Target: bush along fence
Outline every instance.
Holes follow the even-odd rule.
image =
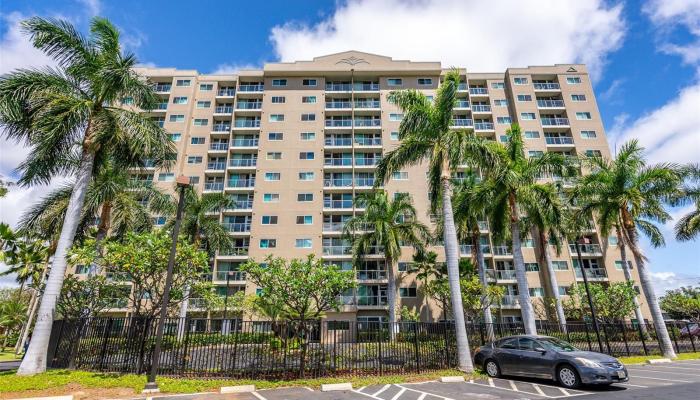
[[[183,318],[167,319],[158,374],[167,376],[213,378],[219,377],[285,379],[304,377],[409,373],[450,368],[456,365],[454,325],[448,322],[426,323],[419,322],[373,323],[350,321],[315,321],[304,324],[294,321],[281,322]],[[54,323],[49,349],[48,366],[52,368],[70,368],[102,372],[145,373],[149,370],[155,339],[157,319],[125,318],[90,318],[77,320],[59,320]],[[615,356],[659,354],[659,344],[651,323],[643,326],[620,323],[599,324],[602,348],[598,344],[597,336],[590,323],[570,323],[565,330],[555,323],[538,323],[538,333],[567,340],[581,349],[604,352]],[[475,348],[501,337],[524,333],[521,323],[471,324],[467,325],[470,344]],[[690,352],[700,348],[700,338],[692,336],[691,326],[684,323],[669,322],[668,327],[677,352]]]

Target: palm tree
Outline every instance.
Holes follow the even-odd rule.
[[[509,235],[512,243],[512,251],[522,317],[526,334],[536,334],[535,316],[531,302],[527,280],[521,243],[522,235],[523,212],[531,205],[544,202],[547,184],[538,183],[538,178],[552,174],[562,174],[565,168],[565,161],[564,157],[555,153],[546,152],[536,157],[526,157],[524,147],[523,138],[519,125],[514,123],[506,132],[508,139],[506,144],[502,145],[498,154],[498,162],[496,167],[486,171],[488,179],[485,183],[484,194],[492,204],[491,211],[491,224],[494,235],[503,238]]]
[[[679,219],[674,228],[677,241],[690,241],[700,236],[700,164],[691,164],[684,168],[684,174],[690,181],[694,181],[696,184],[695,186],[685,185],[683,191],[682,197],[673,203],[676,205],[681,205],[691,201],[695,204],[695,208]]]
[[[399,128],[400,145],[383,157],[376,169],[377,182],[383,182],[399,169],[427,161],[429,189],[432,209],[436,211],[438,203],[442,203],[442,212],[445,229],[443,234],[452,307],[455,321],[458,356],[458,368],[469,372],[473,370],[464,320],[458,269],[459,251],[452,209],[452,173],[467,163],[481,164],[486,165],[492,159],[493,145],[479,138],[470,130],[461,130],[451,129],[453,109],[457,100],[456,94],[460,81],[459,71],[453,70],[446,75],[435,96],[434,102],[429,101],[426,96],[416,90],[405,90],[393,92],[389,95],[389,100],[403,110],[404,115]]]
[[[10,267],[1,273],[0,276],[15,274],[16,280],[20,285],[18,292],[18,302],[27,283],[33,283],[35,287],[38,287],[40,281],[45,267],[45,263],[47,248],[39,241],[35,241],[24,239],[17,244],[17,251],[13,253],[3,255],[3,262]]]
[[[47,349],[55,306],[66,270],[66,254],[72,243],[81,218],[86,192],[96,167],[111,155],[119,168],[144,164],[148,158],[161,165],[172,159],[175,149],[167,133],[148,117],[136,111],[119,107],[120,101],[127,98],[136,106],[145,110],[153,109],[158,99],[150,83],[132,70],[137,62],[135,55],[121,52],[118,30],[106,19],[94,18],[91,23],[89,37],[84,37],[68,22],[35,17],[23,22],[22,27],[30,37],[34,46],[54,58],[59,68],[31,69],[18,70],[0,77],[0,122],[8,138],[26,143],[32,148],[28,157],[18,168],[22,176],[18,183],[24,185],[47,182],[58,174],[75,174],[75,183],[68,204],[52,267],[39,310],[34,334],[27,353],[18,371],[19,375],[32,375],[45,370]]]
[[[621,251],[624,245],[631,250],[638,272],[641,286],[651,313],[664,357],[676,358],[652,283],[652,278],[646,264],[646,259],[639,245],[639,232],[647,236],[654,248],[666,244],[663,235],[654,223],[666,223],[671,217],[664,208],[665,201],[682,197],[683,173],[677,165],[669,164],[646,165],[643,154],[644,150],[635,139],[624,144],[614,159],[609,161],[600,157],[589,158],[592,174],[582,177],[574,192],[574,198],[581,202],[581,213],[592,213],[596,215],[601,234],[606,235],[613,227],[617,230]],[[623,251],[623,270],[627,270],[625,253]],[[638,322],[643,323],[643,319],[638,316]]]
[[[387,296],[389,311],[389,322],[392,334],[395,330],[397,289],[394,265],[399,259],[402,253],[402,246],[411,246],[421,250],[430,235],[428,228],[417,219],[416,211],[408,194],[397,194],[392,201],[384,190],[377,189],[370,192],[358,194],[355,199],[355,207],[364,208],[364,212],[349,219],[344,226],[344,235],[352,240],[353,264],[357,267],[361,266],[366,255],[381,251],[384,255],[388,281],[387,290]]]
[[[409,272],[416,273],[416,279],[422,283],[422,287],[425,288],[427,284],[431,279],[435,279],[441,276],[441,270],[437,261],[437,253],[430,251],[417,251],[413,256],[413,258]],[[424,304],[423,308],[428,312],[428,296],[424,294]]]
[[[21,327],[26,318],[27,306],[22,300],[9,300],[0,304],[0,327],[2,327],[5,333],[5,336],[0,351],[4,352],[8,339],[13,331]]]

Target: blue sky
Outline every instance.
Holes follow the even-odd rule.
[[[2,57],[0,72],[5,73],[14,68],[42,63],[42,58],[27,47],[17,33],[16,24],[21,18],[36,15],[65,17],[85,29],[92,15],[106,16],[122,29],[124,42],[145,64],[197,70],[201,72],[230,72],[242,67],[258,67],[269,61],[304,59],[333,52],[352,49],[419,61],[442,61],[444,66],[459,65],[476,71],[501,70],[505,67],[559,63],[585,62],[592,72],[599,105],[612,147],[631,138],[638,138],[649,150],[649,158],[654,161],[700,162],[700,0],[598,1],[464,1],[401,0],[336,2],[315,0],[242,2],[234,1],[109,1],[89,0],[37,1],[4,0],[0,10]],[[667,248],[647,250],[660,288],[700,282],[699,243],[677,244],[669,236]],[[22,151],[9,153],[10,144],[5,144],[0,163],[0,174],[12,177],[12,168]],[[0,210],[0,219],[11,221],[15,218],[13,203],[6,203]],[[40,191],[15,193],[15,204],[37,196]]]

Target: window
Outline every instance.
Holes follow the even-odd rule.
[[[300,202],[312,202],[313,200],[313,193],[299,193],[297,196],[297,201]]]
[[[527,248],[534,248],[534,240],[531,238],[526,238],[522,240],[522,247]]]
[[[314,179],[314,172],[299,172],[298,176],[300,181],[310,181]]]
[[[543,151],[535,150],[530,150],[532,151],[528,151],[528,157],[541,157],[544,153]]]
[[[134,98],[132,97],[125,97],[121,99],[121,104],[124,105],[130,105],[134,104]]]
[[[75,270],[75,274],[81,275],[86,274],[88,274],[90,270],[90,266],[88,265],[76,265]]]
[[[261,248],[276,248],[276,239],[260,239],[259,246]]]
[[[583,94],[572,94],[571,97],[572,101],[577,102],[585,102],[586,100],[586,96]]]
[[[174,142],[177,142],[181,140],[182,134],[180,133],[170,133],[169,135],[171,140]]]
[[[181,87],[189,87],[191,84],[191,80],[187,79],[180,79],[176,80],[176,86]]]
[[[304,216],[297,216],[296,219],[296,224],[301,225],[311,225],[313,222],[313,217],[310,215],[306,215]]]
[[[153,224],[156,225],[164,225],[166,221],[166,217],[164,216],[157,216],[153,218]]]
[[[315,133],[313,132],[302,132],[300,135],[301,140],[304,141],[311,141],[315,140]]]
[[[504,86],[504,82],[492,82],[491,84],[491,88],[494,89],[504,89],[505,85]]]
[[[301,114],[301,121],[314,121],[316,120],[315,115],[314,113],[303,113],[305,114]]]
[[[169,122],[184,122],[184,115],[180,114],[176,114],[174,115],[170,115],[169,118]]]
[[[268,203],[274,203],[279,202],[280,196],[278,193],[264,193],[263,196],[263,202]]]
[[[188,98],[183,96],[177,96],[173,98],[173,104],[187,104],[188,102]]]
[[[390,113],[389,117],[390,121],[401,121],[403,117],[403,114],[397,113]]]
[[[190,175],[189,180],[190,185],[195,185],[199,184],[200,180],[200,177],[198,176],[191,176]]]
[[[273,141],[279,141],[283,140],[283,133],[277,132],[272,132],[268,133],[268,140]]]
[[[196,126],[207,126],[208,124],[208,119],[194,119],[193,121],[193,125]]]
[[[540,137],[539,132],[537,131],[525,131],[524,133],[524,137],[527,139],[535,139]]]
[[[303,79],[302,81],[302,85],[304,86],[313,87],[317,86],[317,80],[315,79]]]
[[[390,86],[401,86],[402,84],[402,79],[400,78],[388,78],[387,80],[387,84]]]
[[[583,130],[585,131],[581,131],[580,134],[581,138],[588,139],[592,139],[597,137],[596,132],[592,130]]]
[[[266,159],[271,160],[278,160],[282,159],[282,153],[280,152],[267,152],[266,157]]]
[[[432,95],[426,95],[426,100],[431,103],[433,102],[434,98]]]
[[[285,118],[284,115],[285,114],[270,114],[269,119],[270,122],[283,122]]]
[[[570,287],[562,286],[558,286],[558,289],[559,295],[563,296],[571,294],[570,293]]]
[[[524,120],[535,120],[536,118],[535,113],[521,113],[521,119]]]
[[[199,109],[203,109],[210,108],[211,106],[211,101],[198,101],[196,105],[197,108]]]
[[[602,154],[600,150],[590,150],[590,149],[585,151],[585,155],[588,157],[602,157]]]
[[[286,102],[286,100],[285,96],[272,96],[271,98],[271,102],[274,104],[282,104]]]
[[[622,271],[622,268],[623,264],[622,260],[616,260],[615,262],[615,266],[616,270],[618,270]],[[627,262],[628,268],[629,269],[631,270],[633,267],[632,268],[632,263],[629,259]]]
[[[400,287],[399,290],[400,297],[405,298],[413,298],[417,297],[417,288],[415,287]]]
[[[401,272],[407,272],[408,270],[409,263],[407,262],[399,262],[398,265],[398,271]]]
[[[567,77],[566,80],[567,84],[580,84],[581,82],[581,78],[579,77]]]
[[[188,156],[187,161],[188,164],[201,164],[203,159],[203,157],[201,156]]]
[[[205,143],[205,137],[191,137],[191,144],[194,145],[200,145]]]
[[[200,84],[199,86],[199,90],[202,91],[212,91],[213,89],[213,84]]]
[[[538,272],[539,270],[539,264],[535,262],[534,263],[530,262],[531,263],[525,263],[525,265],[526,271],[531,272]]]
[[[509,117],[497,117],[497,123],[500,124],[511,124],[511,118]]]
[[[275,87],[282,87],[287,86],[287,79],[273,79],[272,82],[272,86]]]
[[[349,330],[350,328],[350,321],[328,321],[327,325],[327,329],[330,330]]]
[[[174,173],[159,173],[158,177],[158,181],[163,182],[170,182],[174,181]]]
[[[528,83],[528,78],[524,77],[515,77],[514,80],[514,84],[517,85],[527,85]]]
[[[298,248],[311,248],[312,246],[312,239],[306,238],[302,238],[304,239],[296,239],[295,242],[295,247]]]
[[[313,152],[300,152],[299,155],[299,159],[302,160],[313,160],[315,157],[315,153]]]
[[[553,261],[552,262],[552,266],[555,271],[561,271],[568,270],[568,264],[566,261],[560,260],[555,260]]]
[[[263,215],[261,218],[261,224],[264,225],[276,225],[278,222],[278,216],[272,215]]]
[[[508,105],[508,103],[506,99],[495,99],[494,102],[494,106],[499,107],[507,107]]]
[[[497,346],[498,347],[504,349],[517,349],[518,346],[517,341],[518,343],[518,338],[513,338],[511,339],[506,339],[500,342]]]
[[[511,139],[506,135],[500,135],[500,137],[499,137],[501,142],[506,143]]]
[[[517,101],[522,102],[527,102],[532,101],[532,99],[531,95],[526,95],[520,94],[522,95],[517,95]]]
[[[590,112],[576,112],[576,119],[579,120],[591,120],[592,118]]]
[[[316,101],[316,96],[302,96],[302,103],[313,104],[314,104],[318,101]]]
[[[529,292],[530,296],[535,297],[544,297],[544,289],[541,287],[532,287],[534,288],[529,288]]]
[[[392,180],[408,180],[408,172],[404,171],[396,171],[392,173]]]
[[[418,78],[417,81],[418,85],[432,85],[432,78]]]
[[[393,140],[399,140],[399,133],[395,131],[394,131],[390,133],[390,139]]]
[[[608,245],[613,246],[617,246],[618,244],[618,238],[615,236],[609,236],[608,239]]]
[[[281,176],[282,175],[278,172],[267,172],[269,173],[265,173],[265,181],[279,181]]]

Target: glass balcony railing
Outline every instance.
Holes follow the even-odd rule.
[[[190,298],[188,301],[188,307],[192,309],[197,309],[201,310],[206,308],[208,304],[204,298]]]
[[[586,274],[586,278],[591,279],[607,279],[607,273],[604,268],[583,268]],[[575,273],[577,279],[583,279],[583,275],[579,267],[574,267]]]
[[[461,118],[453,118],[452,121],[451,125],[453,126],[462,127],[468,127],[473,126],[473,123],[471,119]]]
[[[472,105],[471,109],[472,109],[473,112],[491,112],[491,106],[489,105]]]
[[[538,99],[537,102],[537,106],[540,108],[563,108],[564,106],[564,101],[562,100],[550,100]]]
[[[493,249],[493,254],[499,256],[512,256],[512,249],[508,246],[494,246]]]
[[[325,108],[329,109],[347,109],[351,108],[351,102],[349,101],[329,101],[331,102],[326,102]]]
[[[229,146],[230,145],[226,142],[219,142],[215,143],[211,143],[209,147],[210,150],[220,151],[224,151],[228,150]]]
[[[217,91],[217,96],[222,97],[233,97],[235,94],[235,89],[229,88],[222,88]]]
[[[218,114],[231,114],[233,111],[233,107],[229,106],[217,106],[215,109],[215,113]]]
[[[246,247],[234,247],[228,250],[223,251],[219,252],[219,256],[245,256],[249,254],[249,247],[245,246]]]
[[[325,91],[342,91],[342,92],[354,90],[357,91],[379,91],[379,83],[355,83],[353,88],[353,85],[349,83],[327,83]]]
[[[237,180],[229,180],[227,183],[227,187],[230,188],[243,188],[254,187],[255,183],[255,179],[239,179]]]
[[[231,281],[246,281],[246,273],[241,271],[217,271],[213,278],[217,281],[224,281],[222,282]]]
[[[234,125],[237,128],[256,128],[260,127],[260,121],[259,119],[253,120],[248,120],[246,119],[244,120],[236,119]]]
[[[385,306],[389,303],[386,296],[358,296],[356,300],[358,306]]]
[[[212,131],[217,132],[229,132],[231,129],[231,125],[225,124],[217,124],[212,126]]]
[[[351,200],[329,200],[325,199],[324,202],[324,208],[337,209],[343,209],[352,208],[353,206],[353,201]]]
[[[455,104],[455,108],[469,108],[470,106],[470,105],[469,101],[463,100],[457,100]]]
[[[324,165],[327,166],[351,166],[352,164],[352,159],[350,158],[325,158],[324,161]]]
[[[204,190],[207,191],[222,191],[224,188],[224,183],[222,182],[205,182],[204,186]]]
[[[355,119],[354,124],[354,126],[359,127],[377,127],[381,126],[381,120],[379,119]]]
[[[349,138],[340,138],[326,137],[325,140],[324,144],[327,146],[351,146],[352,144],[352,139],[348,137]]]
[[[209,162],[207,165],[207,170],[214,170],[221,171],[225,170],[226,166],[226,163],[224,162]]]
[[[477,130],[494,130],[494,124],[490,122],[478,122],[474,124],[474,129]]]
[[[333,255],[351,255],[352,253],[352,246],[323,246],[322,251],[324,256]]]
[[[602,250],[600,245],[598,244],[579,244],[579,248],[581,253],[584,254],[602,254]],[[577,254],[576,249],[576,244],[569,244],[569,248],[571,253],[573,254]]]
[[[324,179],[324,187],[351,187],[353,182],[352,179],[347,178],[349,179]]]
[[[501,304],[504,306],[519,307],[519,299],[517,295],[506,295],[501,298]]]
[[[545,136],[545,138],[546,144],[553,145],[573,145],[573,138],[571,137],[551,137]]]
[[[163,103],[158,103],[154,109],[157,110],[166,110],[168,106],[168,103],[166,102],[161,102]]]
[[[460,91],[466,91],[468,88],[466,83],[459,83],[457,87],[457,90]]]
[[[533,88],[536,90],[559,90],[560,88],[559,84],[557,83],[539,83],[535,82],[534,84],[533,82]]]
[[[251,200],[235,200],[230,202],[227,208],[227,210],[241,210],[252,209],[253,205],[253,201]]]
[[[352,120],[348,119],[340,120],[326,119],[325,122],[325,126],[328,127],[348,127],[352,126]]]
[[[109,299],[105,299],[106,307],[104,308],[111,309],[122,309],[127,308],[128,303],[128,299],[124,298],[107,298]]]
[[[568,126],[569,124],[569,120],[568,118],[558,117],[554,118],[548,117],[544,117],[540,119],[543,126]]]
[[[344,228],[345,223],[343,222],[324,222],[323,225],[323,231],[326,232],[342,232]]]
[[[488,92],[486,88],[476,87],[470,87],[469,89],[469,93],[472,95],[484,95],[488,94]]]
[[[464,244],[460,245],[460,254],[464,256],[467,256],[472,254],[472,245],[469,245]],[[489,245],[481,245],[481,249],[483,254],[490,254],[491,250]]]
[[[355,161],[355,165],[358,166],[373,166],[378,165],[381,160],[380,158],[376,157],[374,158],[356,158]]]
[[[260,84],[241,84],[239,87],[239,92],[260,92],[264,91],[264,85]]]
[[[355,108],[369,109],[380,108],[380,101],[378,100],[373,100],[375,101],[369,100],[363,100],[359,101],[355,101],[355,105],[354,103]]]
[[[171,85],[169,84],[157,84],[153,86],[155,92],[160,93],[169,93],[171,90]]]
[[[356,276],[358,280],[378,280],[387,279],[387,271],[383,270],[357,270]]]
[[[230,159],[229,162],[229,166],[232,167],[252,167],[256,166],[257,162],[256,158],[252,159]]]
[[[514,280],[516,279],[516,275],[514,270],[491,270],[495,272],[495,277],[499,280]]]
[[[360,146],[379,146],[383,143],[381,137],[355,137],[355,143]]]
[[[374,178],[356,178],[355,181],[355,186],[360,187],[373,187],[376,181]]]
[[[225,229],[226,231],[231,232],[250,232],[251,224],[250,222],[237,222],[235,223],[222,223],[222,225]]]
[[[236,105],[236,109],[243,110],[260,110],[262,107],[262,102],[238,102]]]
[[[254,147],[258,146],[259,140],[260,139],[235,139],[231,141],[231,147]]]

